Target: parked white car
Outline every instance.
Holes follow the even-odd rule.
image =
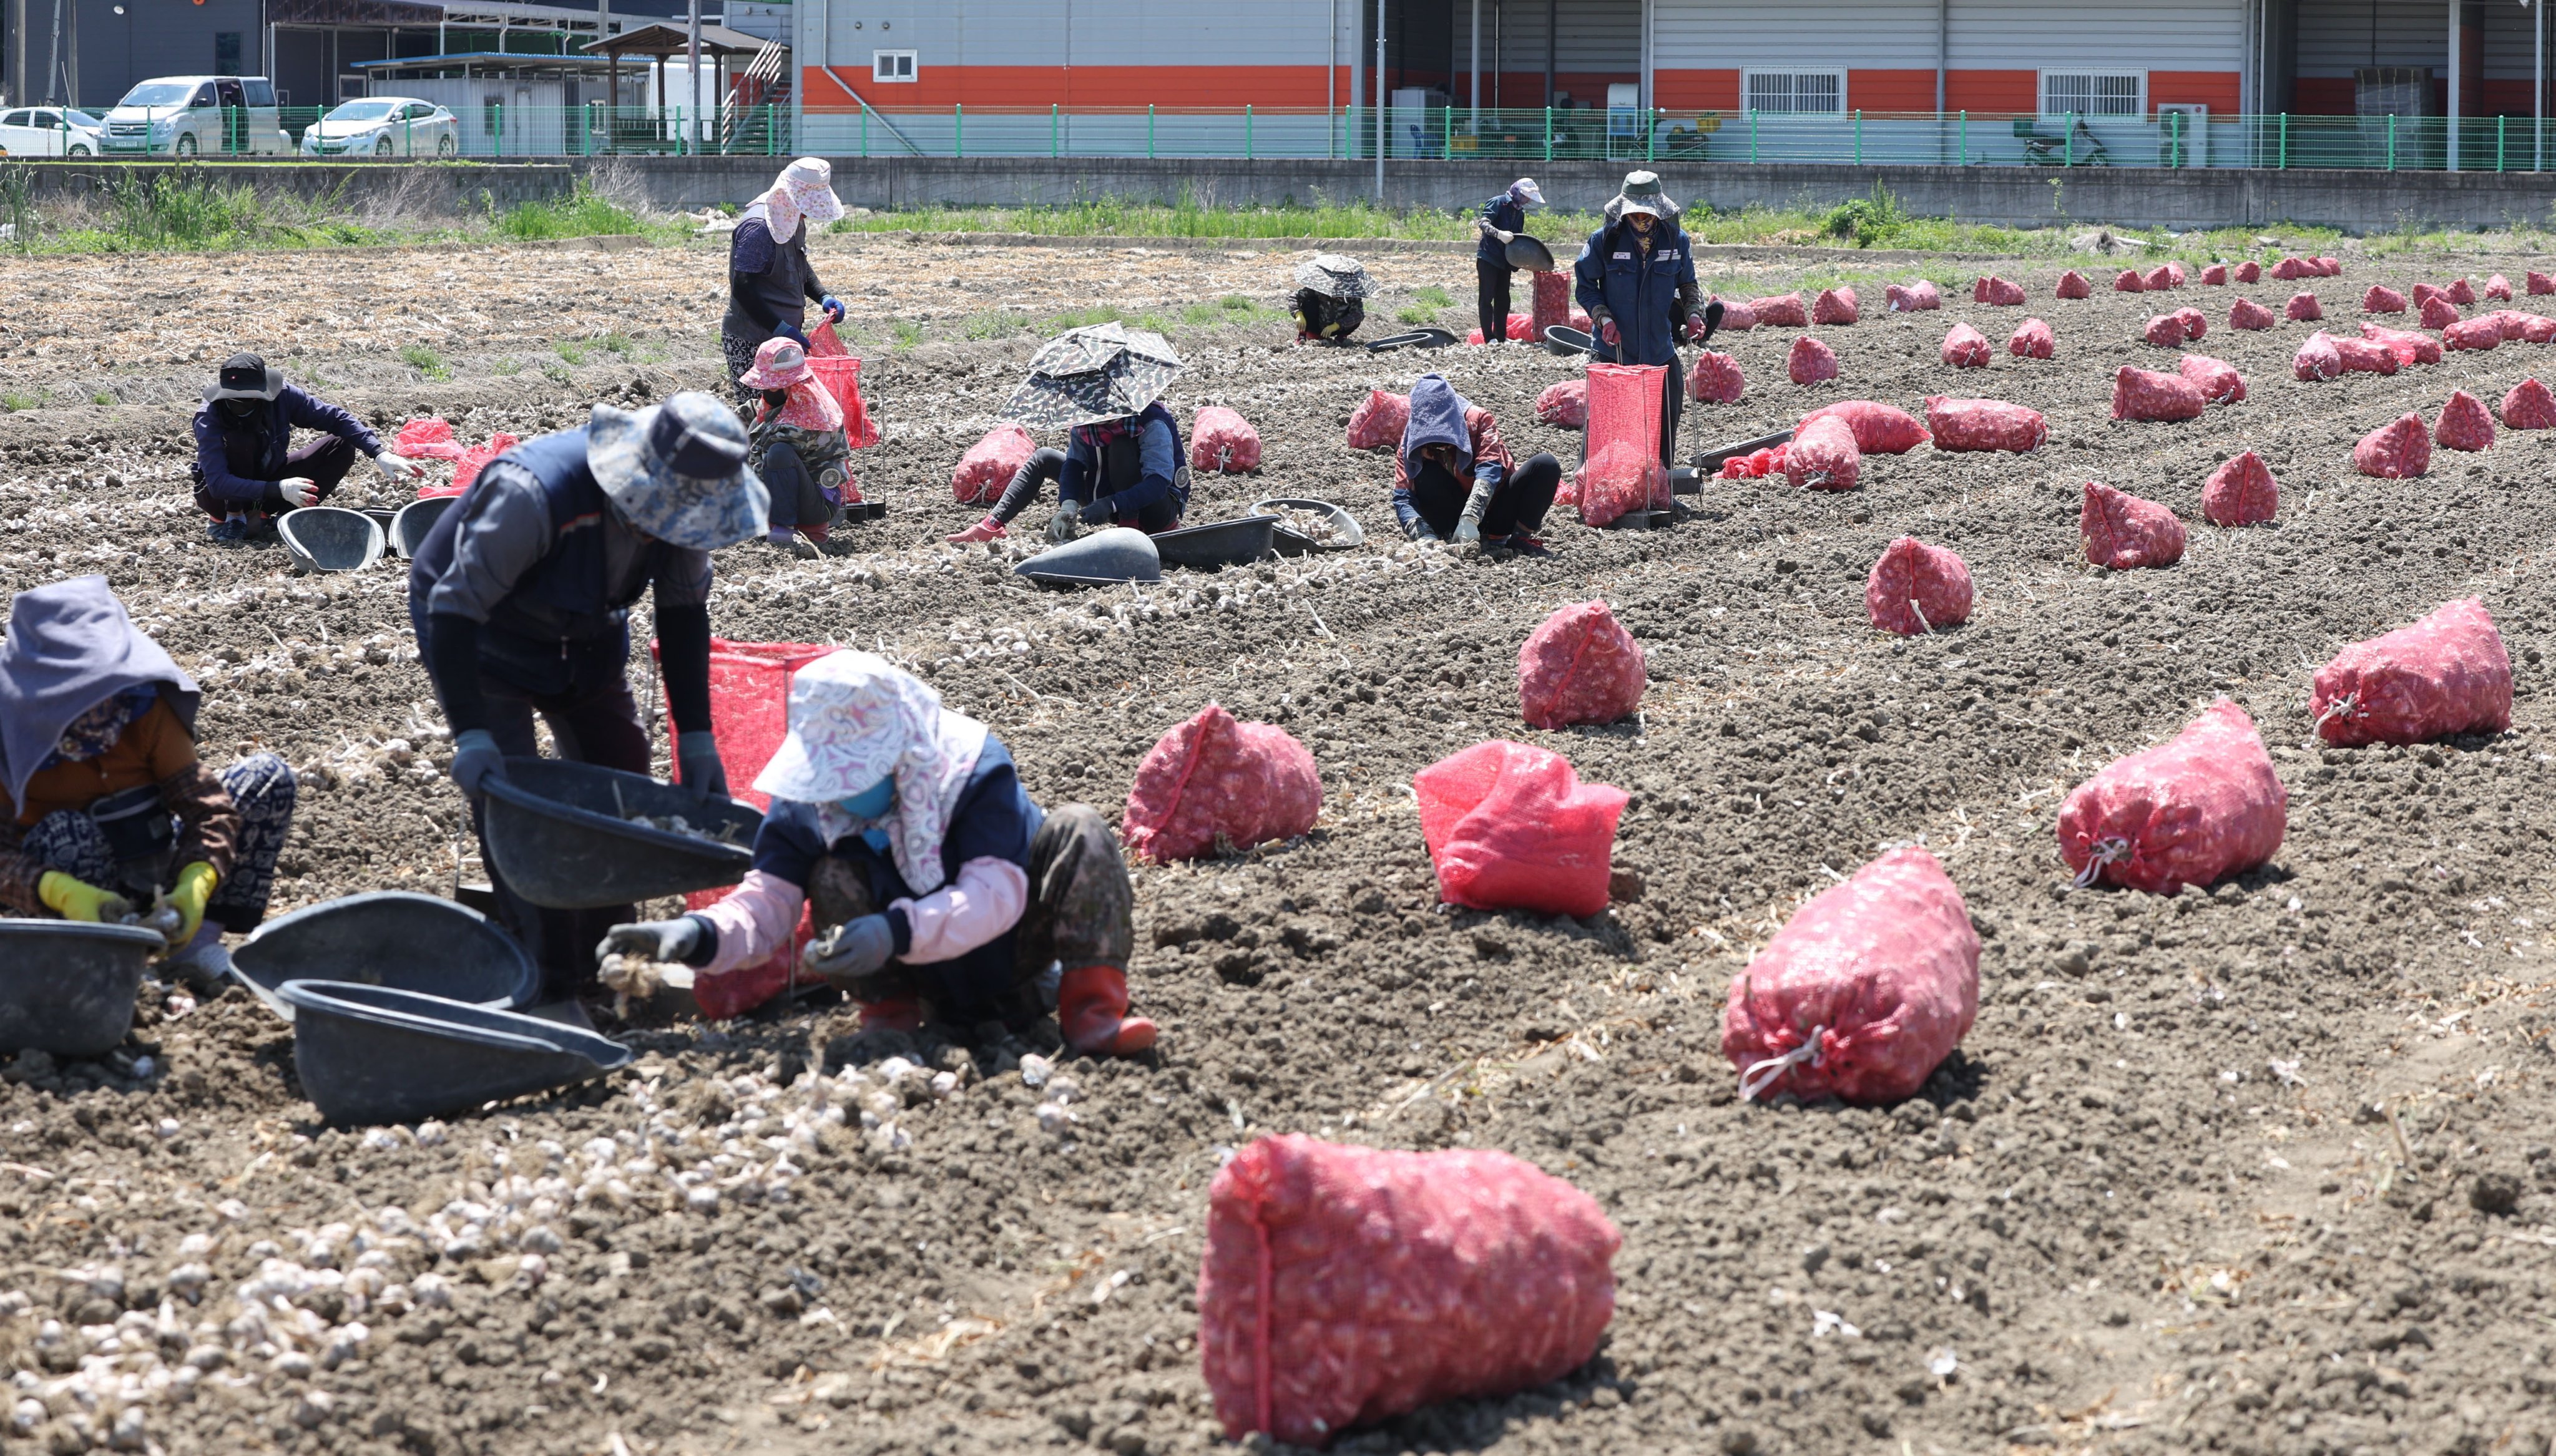
[[[111,155],[165,154],[177,157],[292,154],[292,142],[281,126],[281,115],[273,84],[267,77],[197,75],[154,78],[137,84],[103,119],[104,152]]]
[[[450,111],[433,103],[406,97],[373,97],[343,102],[304,130],[300,151],[307,158],[348,155],[386,158],[418,156],[454,156],[458,149],[459,121]]]
[[[0,152],[13,157],[88,157],[102,151],[102,124],[97,118],[74,108],[38,107],[12,109],[0,113]]]

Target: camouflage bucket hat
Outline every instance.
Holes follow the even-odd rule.
[[[686,547],[717,550],[768,531],[769,492],[744,462],[750,441],[732,410],[702,392],[681,392],[659,405],[632,414],[598,403],[592,409],[587,433],[587,462],[601,489],[629,522],[652,537]]]
[[[1356,300],[1372,297],[1376,290],[1373,281],[1358,261],[1342,254],[1319,254],[1295,268],[1294,279],[1298,287],[1338,300]]]
[[[1136,415],[1160,398],[1183,368],[1178,354],[1164,338],[1150,331],[1130,330],[1114,322],[1074,329],[1042,346],[1031,362],[1029,375],[1004,407],[1002,418],[1034,426],[1068,427]]]

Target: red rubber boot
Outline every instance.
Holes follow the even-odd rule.
[[[1148,1019],[1126,1017],[1129,1003],[1124,970],[1104,965],[1065,971],[1060,984],[1058,1015],[1064,1038],[1078,1050],[1090,1054],[1131,1055],[1154,1046],[1158,1035],[1158,1026]]]

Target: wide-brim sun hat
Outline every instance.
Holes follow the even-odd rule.
[[[1609,210],[1619,217],[1631,213],[1641,213],[1665,220],[1674,220],[1682,210],[1666,193],[1656,173],[1638,170],[1627,174],[1619,193],[1609,204]]]
[[[204,389],[201,398],[207,404],[228,400],[248,400],[271,401],[277,398],[285,386],[284,376],[255,353],[241,352],[230,356],[220,368],[215,382]]]
[[[1294,279],[1298,287],[1337,300],[1358,300],[1373,296],[1375,290],[1374,281],[1357,260],[1341,254],[1322,253],[1296,266]]]
[[[1074,329],[1042,346],[1031,362],[1029,375],[1002,410],[1002,418],[1035,426],[1068,427],[1137,415],[1160,398],[1184,367],[1176,351],[1161,335],[1112,322]]]
[[[815,372],[804,347],[788,337],[774,337],[758,346],[753,365],[737,378],[744,387],[762,390],[783,390],[814,381]]]
[[[593,406],[587,432],[587,462],[602,490],[630,523],[650,536],[686,547],[711,551],[768,532],[769,492],[745,462],[749,441],[734,413],[708,394],[687,391],[640,412],[625,412],[600,403]]]

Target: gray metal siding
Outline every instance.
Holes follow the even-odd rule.
[[[1220,6],[1190,0],[960,0],[919,4],[907,0],[834,0],[827,16],[826,61],[838,67],[857,67],[856,82],[868,73],[873,50],[917,50],[919,66],[1192,65],[1322,65],[1332,56],[1325,33],[1332,14],[1331,0],[1258,0],[1253,5]],[[1342,35],[1350,35],[1356,0],[1341,0]],[[1342,40],[1339,61],[1346,64],[1348,44]],[[892,85],[878,101],[892,106]]]
[[[1736,6],[1689,0],[1660,0],[1654,22],[1655,65],[1664,69],[1714,69],[1854,67],[1932,68],[1935,62],[1938,15],[1933,0],[1805,0],[1793,5]]]
[[[2298,75],[2348,78],[2357,67],[2371,65],[2433,66],[2445,76],[2448,60],[2446,5],[2440,0],[2299,0]]]
[[[2243,62],[2248,7],[2243,0],[1951,0],[1949,66],[1966,70],[2036,70],[2046,68],[2239,70]],[[1734,5],[1715,0],[1656,0],[1654,64],[1663,69],[1776,68],[1790,65],[1875,69],[1933,69],[1937,57],[1936,0],[1798,0],[1785,4]]]
[[[264,39],[259,0],[207,0],[201,5],[150,5],[127,3],[125,16],[113,15],[113,0],[66,0],[78,6],[79,71],[78,102],[85,109],[103,112],[139,81],[165,75],[213,73],[216,33],[236,31],[240,36],[243,73],[259,74]],[[52,6],[33,0],[28,7],[31,84],[44,67],[52,38]]]

